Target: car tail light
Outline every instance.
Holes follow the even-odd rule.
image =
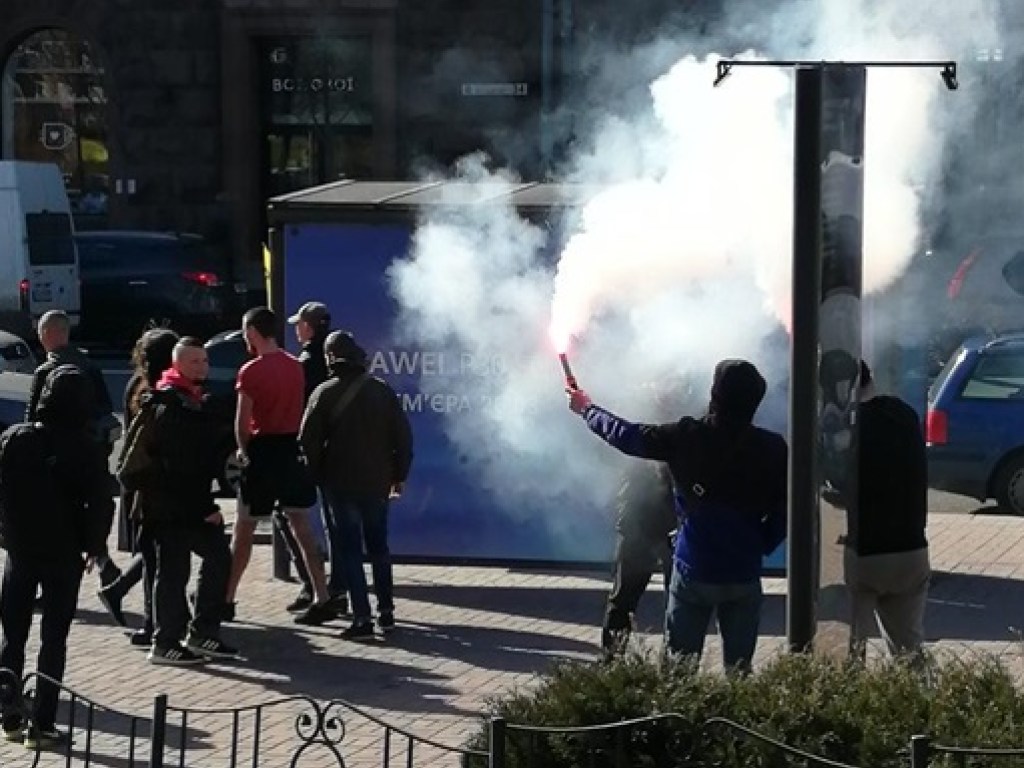
[[[30,281],[27,279],[22,279],[19,284],[19,297],[20,307],[22,311],[29,311],[30,307],[29,297],[30,285]]]
[[[940,410],[928,409],[926,417],[926,443],[934,445],[943,445],[947,443],[948,439],[948,418],[946,413]]]
[[[194,282],[206,287],[215,287],[220,285],[219,277],[216,273],[204,271],[194,271],[192,272],[187,272],[182,275],[187,281]]]

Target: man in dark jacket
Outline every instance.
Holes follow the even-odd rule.
[[[90,428],[97,432],[96,436],[100,443],[108,442],[108,453],[112,442],[98,432],[106,424],[110,424],[109,417],[113,411],[113,405],[101,371],[81,350],[70,344],[71,323],[67,314],[59,310],[52,310],[41,316],[38,326],[39,339],[47,357],[34,373],[26,410],[26,421],[31,422],[37,418],[36,412],[43,386],[49,373],[59,365],[72,365],[80,369],[86,377],[90,393]]]
[[[89,381],[76,366],[59,366],[52,370],[40,390],[36,410],[39,421],[12,426],[0,436],[0,531],[7,554],[0,596],[0,621],[3,631],[0,666],[22,676],[36,593],[41,587],[42,621],[37,669],[40,674],[59,682],[63,676],[68,636],[75,613],[82,575],[105,550],[105,541],[111,527],[114,505],[109,492],[107,457],[87,432],[91,406]],[[58,689],[41,676],[37,681],[31,727],[24,735],[28,747],[45,747],[66,742],[68,735],[55,730]],[[3,712],[3,729],[9,741],[21,738],[24,725],[17,711]]]
[[[117,473],[126,489],[138,491],[140,512],[154,543],[158,562],[154,579],[154,634],[149,659],[153,664],[188,665],[203,663],[208,657],[235,658],[239,654],[219,638],[231,559],[222,516],[213,500],[212,485],[218,469],[217,441],[218,425],[204,409],[201,385],[208,373],[208,358],[201,341],[186,336],[175,346],[170,370],[166,371],[153,391],[143,396],[140,410],[129,431],[128,444]],[[189,626],[186,592],[192,552],[201,558],[194,616]]]
[[[400,495],[412,463],[412,437],[410,425],[396,394],[385,382],[366,374],[366,354],[348,332],[332,331],[325,343],[325,356],[333,377],[316,389],[308,405],[299,434],[314,479],[324,491],[333,520],[328,530],[333,537],[331,555],[340,550],[352,601],[353,622],[341,636],[354,640],[373,638],[374,631],[363,564],[363,544],[371,563],[380,626],[384,633],[394,628],[393,575],[387,536],[388,500]]]
[[[774,550],[785,536],[787,492],[787,448],[782,436],[751,424],[767,385],[753,364],[742,360],[722,360],[715,369],[707,415],[701,419],[685,417],[674,423],[659,425],[633,424],[593,404],[584,390],[569,390],[570,409],[584,417],[589,428],[612,446],[629,455],[667,463],[674,482],[676,510],[682,520],[676,546],[666,623],[666,641],[672,653],[700,658],[711,616],[716,615],[723,642],[723,661],[728,670],[749,671],[757,641],[762,599],[760,577],[763,556]]]
[[[860,373],[859,435],[857,496],[848,519],[845,559],[845,577],[852,603],[851,645],[855,655],[864,657],[866,640],[876,622],[892,655],[917,655],[923,642],[923,619],[930,578],[930,569],[927,536],[927,463],[924,439],[918,416],[911,406],[896,397],[877,394],[869,367],[862,361]]]
[[[64,311],[54,310],[42,314],[38,324],[38,333],[41,344],[46,354],[46,359],[34,372],[25,415],[26,422],[32,422],[38,419],[37,411],[41,393],[48,375],[60,365],[72,365],[81,370],[86,379],[85,385],[89,391],[89,417],[88,430],[109,457],[120,428],[113,414],[113,405],[101,371],[81,350],[70,344],[71,320]],[[106,587],[122,574],[105,549],[96,559],[102,586]],[[109,491],[113,496],[115,489],[113,480],[108,477]]]
[[[288,318],[288,322],[294,326],[297,339],[302,346],[298,359],[302,365],[305,379],[305,399],[307,403],[315,389],[327,379],[329,374],[324,353],[324,342],[330,330],[331,316],[326,305],[316,301],[305,303],[297,312]],[[310,522],[319,540],[326,545],[328,560],[332,563],[328,587],[331,597],[330,605],[339,616],[348,613],[347,587],[343,568],[339,566],[341,556],[330,551],[332,538],[325,535],[325,529],[331,525],[331,517],[327,511],[325,501],[321,492],[320,503],[310,508]],[[274,523],[287,545],[298,577],[302,585],[298,596],[286,609],[291,612],[303,612],[313,604],[314,590],[299,547],[284,516],[279,513],[274,515]]]
[[[601,641],[605,658],[611,658],[625,649],[632,630],[633,617],[657,567],[662,567],[666,586],[671,582],[672,562],[671,533],[677,526],[670,476],[665,465],[638,461],[625,475],[617,496],[616,545],[613,572],[613,584],[608,596]]]

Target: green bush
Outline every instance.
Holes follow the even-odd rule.
[[[720,724],[707,724],[710,718],[724,718],[803,751],[846,764],[876,768],[907,768],[911,735],[926,734],[938,744],[995,748],[1024,747],[1024,694],[998,660],[986,658],[931,657],[923,668],[895,662],[864,664],[805,655],[781,655],[746,678],[699,671],[689,664],[636,653],[610,664],[565,663],[556,667],[528,690],[517,691],[490,703],[490,715],[503,718],[509,725],[506,752],[507,767],[598,768],[620,765],[641,768],[658,766],[780,768],[801,764],[776,747],[748,738]],[[520,732],[510,726],[573,727],[598,725],[672,712],[674,717],[617,730],[575,735]],[[993,765],[1005,768],[1021,760],[972,759],[971,768]],[[487,750],[488,734],[485,728],[467,746]],[[932,765],[954,764],[949,757],[935,756]]]

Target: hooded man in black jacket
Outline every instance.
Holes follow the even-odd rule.
[[[76,609],[83,570],[90,570],[96,558],[106,551],[105,544],[115,509],[109,490],[109,473],[106,455],[87,430],[91,412],[91,389],[86,375],[75,366],[62,365],[52,369],[40,390],[36,412],[39,421],[12,426],[0,436],[0,532],[7,555],[0,595],[0,621],[3,631],[0,666],[22,676],[36,592],[40,587],[42,610],[41,641],[37,666],[39,674],[60,682],[64,673],[67,639]],[[40,676],[33,705],[32,725],[24,735],[27,747],[44,747],[66,742],[68,735],[55,730],[58,689]],[[5,711],[2,726],[8,740],[20,739],[24,725],[19,712]]]
[[[930,579],[930,569],[927,536],[927,461],[923,434],[918,416],[912,407],[897,397],[877,394],[869,366],[862,362],[860,366],[860,402],[858,410],[858,473],[857,496],[848,518],[845,558],[845,577],[852,603],[851,645],[854,655],[864,657],[866,640],[876,622],[892,655],[917,655],[923,642],[923,620]]]
[[[314,390],[301,425],[300,438],[313,478],[325,493],[333,519],[329,531],[333,538],[331,553],[341,552],[352,602],[353,622],[342,634],[345,639],[362,640],[375,636],[363,566],[363,544],[371,563],[381,631],[394,629],[393,575],[387,536],[389,499],[399,496],[412,464],[412,435],[410,425],[395,392],[383,381],[368,375],[366,354],[349,332],[333,331],[325,342],[325,355],[333,377]]]
[[[154,634],[149,659],[153,664],[188,665],[203,663],[207,657],[236,658],[239,653],[219,638],[231,558],[222,516],[212,498],[212,484],[218,470],[217,434],[218,426],[213,416],[205,411],[201,385],[208,373],[207,352],[200,341],[186,336],[174,348],[171,368],[163,373],[154,390],[142,396],[139,412],[130,428],[126,448],[117,473],[126,490],[137,490],[141,515],[156,547],[157,565],[154,580]],[[194,617],[189,623],[186,594],[192,552],[201,558]]]
[[[676,422],[656,425],[630,422],[594,404],[584,390],[568,389],[570,409],[584,418],[589,429],[621,452],[638,458],[666,462],[672,477],[676,511],[682,522],[677,538],[666,620],[666,639],[670,652],[699,659],[711,617],[715,614],[722,638],[723,660],[727,670],[749,671],[756,646],[762,601],[761,576],[763,556],[773,551],[784,538],[786,527],[787,482],[787,446],[782,436],[751,424],[766,391],[766,382],[752,362],[736,359],[720,360],[714,372],[707,415],[702,418],[683,417]]]

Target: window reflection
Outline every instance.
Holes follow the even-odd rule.
[[[321,38],[290,37],[265,39],[262,46],[266,175],[267,197],[346,178],[370,178],[373,174],[372,38],[368,37],[343,37]]]
[[[3,158],[56,163],[63,173],[75,217],[104,217],[108,211],[109,188],[109,161],[105,73],[88,41],[78,39],[63,30],[49,29],[35,33],[20,44],[5,64],[2,83],[3,113]]]

